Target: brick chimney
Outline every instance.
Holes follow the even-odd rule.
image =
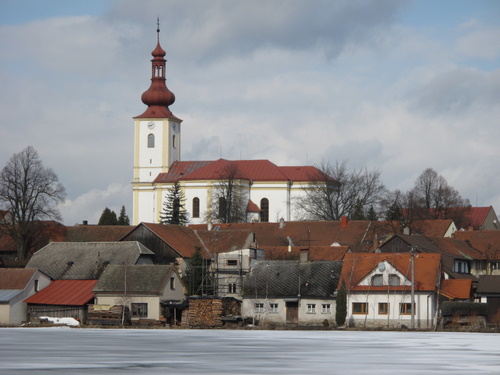
[[[341,219],[341,226],[342,228],[346,228],[348,225],[348,220],[347,216],[342,216]]]

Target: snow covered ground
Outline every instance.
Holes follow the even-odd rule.
[[[403,374],[500,374],[500,334],[408,332],[285,331],[211,330],[184,330],[84,329],[64,327],[45,328],[0,328],[0,374],[114,374],[118,373],[143,374],[303,374]]]

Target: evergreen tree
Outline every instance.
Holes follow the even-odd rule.
[[[160,214],[160,222],[163,224],[167,224],[186,225],[189,221],[187,212],[185,208],[185,194],[177,180],[172,187],[168,189],[166,200],[164,203],[164,210]]]
[[[373,221],[377,221],[378,219],[377,214],[373,206],[374,205],[371,205],[368,211],[367,216],[367,220]]]
[[[115,212],[106,207],[103,211],[99,220],[98,225],[116,225],[118,224],[118,220]]]
[[[206,265],[205,261],[202,256],[201,249],[200,247],[196,247],[194,253],[190,259],[189,259],[183,280],[186,286],[188,296],[200,294],[201,288],[203,282],[204,276],[204,266]]]
[[[344,281],[341,285],[341,286],[338,292],[336,300],[336,317],[335,315],[336,322],[338,326],[343,326],[345,323],[347,315],[347,292]]]
[[[126,215],[125,206],[122,206],[117,222],[118,225],[130,225],[130,221],[128,216]]]
[[[354,207],[354,211],[352,215],[351,220],[366,220],[366,218],[364,212],[364,208],[362,203],[359,199]]]

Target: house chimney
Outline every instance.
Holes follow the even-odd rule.
[[[346,228],[348,225],[348,220],[347,216],[342,216],[341,219],[341,226],[342,228]]]
[[[300,252],[300,262],[303,263],[308,262],[309,260],[309,254],[310,250],[307,248],[305,249],[301,249]]]
[[[284,218],[280,218],[279,225],[279,229],[280,229],[284,228],[285,224]]]
[[[403,234],[406,235],[411,235],[411,232],[409,227],[404,227],[403,230]]]
[[[207,226],[207,230],[210,231],[212,230],[212,223],[208,223]]]

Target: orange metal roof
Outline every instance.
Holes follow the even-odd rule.
[[[468,299],[471,297],[472,289],[472,279],[449,279],[447,280],[442,280],[440,293],[450,299]]]
[[[69,305],[80,306],[89,303],[94,297],[92,290],[98,280],[57,280],[39,292],[25,300],[24,302],[34,304],[61,305]]]

